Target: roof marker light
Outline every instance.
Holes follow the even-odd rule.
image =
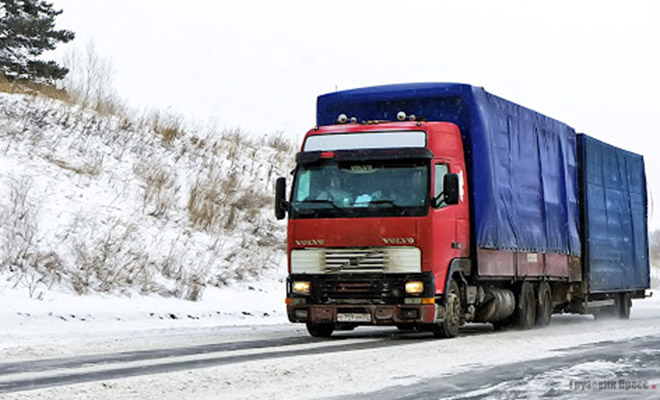
[[[413,114],[412,114],[408,117],[410,121],[414,121],[416,120],[416,116]]]
[[[357,118],[355,117],[351,117],[350,122],[353,124],[357,123]]]
[[[348,120],[348,116],[347,118],[346,114],[340,114],[337,119],[337,122],[340,124],[345,124]]]
[[[403,111],[399,111],[396,116],[398,121],[404,121],[406,118],[406,113]]]

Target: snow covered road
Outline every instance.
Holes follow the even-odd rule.
[[[651,389],[651,385],[660,385],[660,302],[654,298],[635,302],[631,320],[594,321],[590,316],[556,315],[550,327],[540,330],[495,332],[488,324],[467,325],[458,339],[436,340],[426,333],[404,333],[391,328],[359,328],[351,332],[339,332],[328,340],[309,338],[301,325],[283,325],[204,328],[175,328],[106,335],[74,332],[50,344],[45,336],[26,337],[14,348],[6,343],[0,351],[0,399],[103,399],[120,398],[124,399],[305,398],[459,398],[548,396],[562,398],[586,397],[633,398],[660,398],[660,389]],[[591,386],[621,380],[630,385],[646,383],[649,388],[638,390],[603,390]],[[25,357],[24,352],[38,356]]]
[[[359,397],[363,399],[414,399],[419,400],[445,398],[449,399],[482,398],[500,399],[537,397],[552,398],[573,398],[627,399],[636,398],[645,399],[660,398],[660,335],[640,337],[621,341],[608,341],[578,346],[564,350],[562,355],[503,366],[477,368],[473,370],[429,380],[406,386],[397,386],[369,393],[361,393]],[[350,399],[355,395],[349,395],[336,398]]]

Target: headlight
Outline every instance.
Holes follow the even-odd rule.
[[[424,285],[423,282],[419,281],[411,281],[406,283],[405,287],[406,293],[411,294],[419,294],[423,293],[424,289]]]
[[[293,282],[292,289],[293,293],[304,295],[306,295],[310,294],[311,286],[310,282],[304,281],[295,281],[297,282]]]

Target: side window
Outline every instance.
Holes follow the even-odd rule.
[[[309,197],[310,193],[310,179],[311,171],[306,171],[298,176],[297,188],[297,192],[294,198],[294,201],[303,201]]]
[[[434,198],[443,192],[443,188],[444,176],[449,173],[449,166],[445,164],[435,164],[435,173],[434,190],[433,194]],[[440,207],[444,207],[445,206],[444,202]]]

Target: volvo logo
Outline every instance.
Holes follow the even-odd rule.
[[[386,244],[413,244],[415,241],[415,239],[411,237],[407,237],[409,238],[382,238],[383,242]]]
[[[322,246],[326,244],[325,240],[321,239],[311,239],[307,240],[295,240],[295,244],[298,246]]]

